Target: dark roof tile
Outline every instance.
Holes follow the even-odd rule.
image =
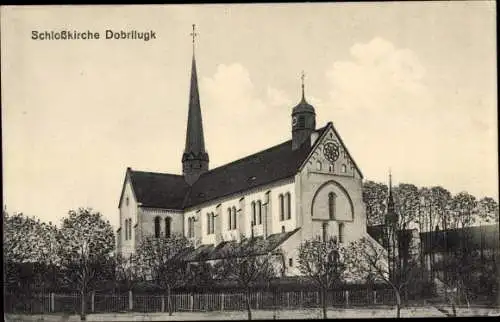
[[[183,176],[177,175],[130,170],[129,172],[134,192],[138,202],[142,203],[142,206],[147,207],[161,208],[181,210],[184,199],[188,191],[189,185],[185,181]]]

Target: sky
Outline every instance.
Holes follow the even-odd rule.
[[[491,1],[285,4],[185,5],[143,6],[57,6],[1,7],[2,136],[3,202],[8,212],[19,212],[58,224],[71,208],[92,207],[118,228],[118,203],[126,168],[180,174],[186,130],[192,48],[191,25],[197,25],[196,56],[206,145],[213,168],[291,139],[291,110],[300,100],[301,70],[305,72],[305,97],[315,107],[318,128],[332,121],[367,180],[387,182],[389,167],[395,184],[402,182],[423,186],[441,185],[454,193],[467,191],[477,197],[490,196],[498,200],[496,37],[495,3]],[[32,31],[70,30],[100,32],[100,40],[32,40]],[[156,40],[103,40],[107,29],[115,31],[155,31]]]

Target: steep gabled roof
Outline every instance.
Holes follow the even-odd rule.
[[[360,169],[356,163],[354,159],[348,150],[341,137],[337,131],[336,131],[335,127],[331,121],[326,124],[327,125],[318,131],[319,133],[318,140],[317,138],[316,143],[320,142],[322,139],[324,135],[326,135],[328,127],[329,128],[331,128],[336,136],[340,142],[340,143],[346,152],[349,158],[358,172],[362,179],[363,179],[363,175]],[[313,149],[311,149],[309,154],[305,159],[303,163],[299,168],[299,170],[303,170],[302,169],[310,158],[313,153]]]
[[[130,170],[129,173],[131,182],[137,201],[141,203],[143,207],[148,207],[181,210],[183,201],[188,191],[189,187],[185,181],[183,176],[177,175]]]

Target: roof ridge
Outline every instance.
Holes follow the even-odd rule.
[[[250,158],[267,151],[277,148],[290,142],[291,142],[291,140],[287,140],[287,141],[277,144],[266,149],[262,150],[256,152],[241,158],[222,165],[221,165],[206,172],[201,176],[203,176],[209,173],[211,173],[222,168],[227,166],[236,164]]]
[[[170,176],[183,177],[182,175],[169,173],[159,172],[146,171],[130,169],[131,172],[134,172],[139,173],[137,172],[149,174],[161,175]]]

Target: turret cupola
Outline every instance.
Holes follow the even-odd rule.
[[[302,81],[302,98],[298,105],[295,106],[292,111],[292,150],[298,149],[303,144],[310,144],[310,137],[311,133],[315,130],[316,126],[315,111],[313,106],[307,102],[305,98],[304,79],[304,74],[303,72],[301,77]]]

